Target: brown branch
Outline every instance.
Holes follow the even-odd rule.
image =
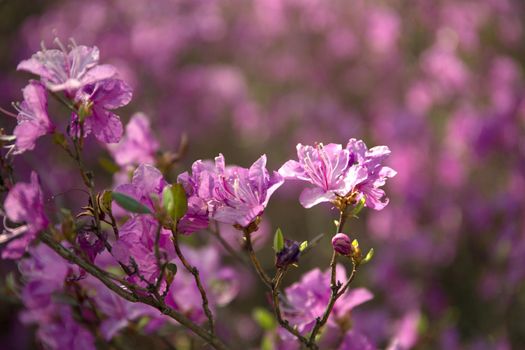
[[[272,282],[270,278],[263,269],[253,249],[251,238],[251,234],[248,228],[243,229],[245,241],[245,246],[248,253],[253,266],[258,274],[260,278],[267,287],[271,289],[272,287]]]
[[[139,295],[134,295],[122,287],[116,284],[107,277],[104,271],[81,258],[76,255],[71,251],[52,239],[47,233],[42,233],[40,236],[41,241],[55,251],[58,255],[82,268],[105,285],[112,291],[123,298],[134,303],[139,302],[153,307],[176,321],[193,332],[207,342],[214,348],[220,350],[227,350],[228,348],[222,341],[212,334],[192,321],[184,315],[166,305],[163,300],[159,300],[149,296]]]
[[[172,230],[172,239],[176,253],[182,263],[188,272],[189,272],[194,276],[195,282],[198,288],[201,295],[202,301],[202,306],[205,313],[208,319],[211,334],[215,334],[213,316],[209,307],[209,303],[206,292],[203,286],[200,278],[198,269],[190,264],[186,259],[183,254],[178,243],[178,233],[176,230]]]
[[[287,319],[283,319],[280,308],[280,304],[279,297],[280,291],[279,291],[281,283],[285,274],[286,270],[278,269],[278,270],[274,279],[272,282],[272,294],[274,310],[275,315],[280,326],[296,337],[301,343],[308,347],[309,346],[308,339],[302,335],[297,329],[291,326]]]

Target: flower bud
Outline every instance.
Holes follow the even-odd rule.
[[[332,245],[333,247],[336,252],[342,255],[347,256],[351,254],[353,250],[352,243],[350,239],[346,234],[342,233],[337,233],[332,239]]]
[[[275,264],[277,268],[284,268],[289,265],[294,264],[298,262],[301,251],[300,250],[300,246],[299,242],[291,240],[285,239],[284,246],[282,250],[276,254],[276,262]]]

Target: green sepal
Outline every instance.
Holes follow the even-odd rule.
[[[273,248],[275,252],[276,253],[277,253],[281,252],[284,248],[284,237],[281,229],[279,228],[278,228],[275,233],[273,243]]]

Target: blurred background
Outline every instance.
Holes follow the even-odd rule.
[[[190,167],[193,160],[211,158],[222,152],[228,162],[248,167],[262,152],[268,155],[270,169],[277,169],[288,159],[295,158],[296,143],[346,143],[350,137],[364,139],[368,146],[388,145],[393,152],[387,164],[399,172],[385,187],[391,203],[381,212],[368,211],[348,226],[348,233],[359,238],[362,246],[375,248],[376,258],[361,270],[354,286],[366,286],[376,297],[355,312],[355,323],[381,347],[403,327],[412,331],[407,343],[417,349],[525,349],[525,110],[523,70],[525,66],[525,3],[520,0],[251,0],[164,0],[18,1],[0,0],[0,107],[9,108],[12,101],[18,101],[28,76],[15,70],[17,63],[39,49],[42,41],[50,48],[56,35],[65,43],[72,37],[79,44],[99,46],[102,62],[116,65],[123,79],[135,88],[133,102],[118,113],[125,122],[138,110],[147,114],[164,150],[175,150],[185,132],[189,138],[189,153],[174,171],[174,176]],[[268,233],[280,226],[287,236],[301,241],[331,231],[335,214],[328,206],[305,210],[297,202],[301,186],[287,183],[271,200],[265,219]],[[38,169],[49,192],[55,195],[76,186],[67,161],[48,151],[49,140],[39,140],[39,148],[16,159],[17,175],[26,181],[29,167]],[[7,349],[29,349],[35,347],[31,332],[17,322],[17,304],[3,295],[0,307],[0,344],[8,344]],[[327,237],[286,280],[288,285],[311,267],[327,268],[331,251]],[[93,142],[88,162],[98,173],[97,186],[111,186],[112,176],[100,163],[109,153]],[[253,290],[240,296],[233,306],[234,311],[265,304],[267,300],[255,281]],[[231,313],[220,316],[245,325],[246,336],[257,337],[244,318]],[[259,252],[270,269],[272,256],[269,245]],[[0,124],[10,131],[15,121],[3,115]],[[2,275],[15,268],[14,264],[1,262]]]

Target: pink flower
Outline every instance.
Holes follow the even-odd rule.
[[[73,43],[68,52],[58,39],[54,40],[61,49],[54,49],[48,50],[44,48],[36,53],[30,58],[19,63],[17,70],[23,70],[40,76],[42,81],[49,90],[54,91],[65,91],[71,95],[78,89],[88,84],[113,77],[117,74],[114,67],[110,65],[98,65],[99,57],[99,51],[97,47],[78,46]]]
[[[37,174],[34,171],[31,175],[31,179],[30,183],[17,183],[9,192],[4,203],[6,216],[11,222],[24,224],[16,228],[12,229],[6,227],[5,230],[10,234],[14,236],[21,236],[9,243],[2,253],[2,258],[7,259],[19,259],[26,251],[31,241],[43,230],[48,226],[49,221],[44,211],[43,195]]]
[[[141,113],[135,113],[126,126],[126,131],[125,135],[117,145],[108,145],[109,150],[117,164],[121,166],[136,165],[144,163],[148,163],[150,164],[154,162],[154,156],[159,147],[159,143],[154,136],[150,128],[149,120],[145,114]]]
[[[294,179],[308,182],[316,187],[304,189],[300,196],[300,202],[306,209],[323,202],[333,202],[337,199],[346,197],[354,193],[365,198],[365,205],[376,210],[382,209],[389,202],[385,198],[385,192],[379,188],[385,184],[387,178],[393,177],[396,173],[393,169],[383,166],[382,163],[391,152],[387,146],[379,146],[368,150],[363,141],[351,139],[345,149],[339,144],[318,144],[311,146],[297,145],[298,161],[292,160],[288,161],[279,169],[279,173],[286,179]]]
[[[216,221],[246,227],[262,214],[272,194],[281,186],[284,181],[282,177],[279,173],[275,172],[271,176],[266,168],[266,155],[261,156],[249,169],[240,167],[226,167],[223,155],[221,153],[215,160],[215,174],[209,176],[214,176],[213,196],[212,200],[213,212],[212,216]]]
[[[322,272],[318,269],[314,269],[304,275],[299,282],[293,284],[285,290],[285,303],[283,309],[285,317],[303,334],[308,333],[312,328],[315,323],[316,318],[322,316],[329,301],[331,292],[330,287],[330,270]],[[336,327],[337,323],[342,321],[346,318],[350,317],[350,311],[359,305],[374,298],[371,292],[364,288],[357,288],[347,292],[337,300],[334,306],[333,311],[328,320],[328,327]],[[344,283],[347,279],[345,268],[341,265],[337,265],[336,277],[339,282]]]
[[[350,151],[337,144],[306,146],[298,143],[297,147],[298,161],[292,160],[288,161],[279,169],[279,173],[286,179],[292,179],[305,181],[314,185],[316,187],[304,189],[300,196],[300,202],[306,209],[323,202],[331,202],[339,196],[342,197],[348,195],[357,184],[365,180],[367,175],[366,169],[358,164],[354,166],[350,161]]]
[[[35,81],[31,81],[23,90],[24,100],[18,107],[17,125],[14,130],[14,135],[16,136],[15,147],[15,153],[19,154],[29,150],[33,150],[37,139],[43,135],[52,133],[55,128],[53,124],[50,120],[47,111],[47,100],[44,87],[39,83]]]
[[[131,101],[132,93],[132,89],[123,81],[119,79],[106,79],[85,86],[75,94],[75,101],[87,107],[89,112],[84,121],[84,136],[92,132],[99,141],[106,143],[116,143],[120,141],[123,133],[123,127],[119,117],[111,111],[114,109],[125,106]],[[73,122],[74,128],[78,133],[78,126],[79,116],[73,113]]]

